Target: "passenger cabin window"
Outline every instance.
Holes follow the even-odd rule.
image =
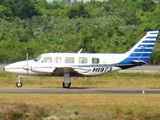
[[[79,57],[79,60],[78,58],[79,63],[87,63],[88,61],[89,60],[85,57]]]
[[[65,63],[74,63],[74,58],[72,57],[66,57],[65,59]]]
[[[52,63],[52,57],[43,57],[43,60],[42,58],[41,63]]]
[[[92,58],[92,63],[99,63],[99,58]]]
[[[54,57],[54,63],[61,63],[62,62],[61,59],[63,58],[59,57]]]

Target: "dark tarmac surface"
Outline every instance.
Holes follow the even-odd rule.
[[[160,94],[160,89],[153,89],[145,88],[147,89],[139,88],[72,88],[68,89],[60,88],[0,88],[0,93],[8,93],[13,94],[11,93],[16,94],[14,93],[19,94],[33,94],[37,93],[42,94]]]

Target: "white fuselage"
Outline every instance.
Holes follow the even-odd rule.
[[[39,56],[34,60],[22,61],[11,64],[5,67],[5,71],[6,71],[22,75],[23,76],[27,75],[26,74],[30,76],[46,75],[50,76],[51,75],[58,75],[62,73],[66,72],[70,73],[72,72],[76,72],[80,74],[89,76],[96,75],[104,74],[109,72],[121,70],[121,68],[111,66],[114,64],[116,64],[123,60],[123,59],[127,57],[127,55],[125,54],[108,54],[84,53],[46,53]],[[58,69],[62,69],[58,71],[55,70]]]

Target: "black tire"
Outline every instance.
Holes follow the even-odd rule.
[[[72,83],[64,83],[63,81],[62,86],[64,88],[70,88],[71,84]]]
[[[17,82],[16,85],[19,89],[20,88],[22,87],[22,82]]]

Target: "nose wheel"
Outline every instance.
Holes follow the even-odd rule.
[[[20,82],[21,78],[18,78],[18,82],[16,84],[17,87],[20,88],[22,87],[22,83],[21,80]]]

